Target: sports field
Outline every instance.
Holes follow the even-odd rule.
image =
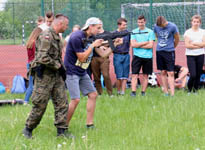
[[[196,94],[187,95],[187,93],[183,91],[176,91],[176,95],[173,97],[165,97],[159,88],[149,88],[145,97],[139,95],[135,98],[131,98],[129,95],[130,90],[127,90],[125,96],[115,96],[111,98],[104,94],[97,99],[96,111],[94,120],[96,128],[93,130],[86,130],[85,126],[86,116],[86,97],[83,97],[70,123],[70,131],[77,137],[73,140],[60,138],[56,138],[56,129],[53,124],[54,120],[54,112],[52,103],[50,101],[46,112],[39,126],[34,130],[33,134],[34,138],[30,140],[25,139],[22,134],[26,118],[31,109],[31,106],[5,106],[0,108],[0,121],[1,125],[0,132],[0,149],[3,150],[205,150],[205,115],[205,100],[204,102],[205,93],[204,89],[201,90]],[[25,95],[15,95],[6,94],[1,95],[0,99],[23,98]]]
[[[0,45],[0,82],[2,82],[7,88],[11,88],[12,84],[12,80],[15,75],[19,74],[23,76],[24,77],[26,77],[26,72],[27,56],[27,52],[25,46],[19,45]],[[183,66],[187,66],[186,65],[185,48],[184,43],[182,40],[177,47],[176,52],[176,64],[179,64]],[[110,74],[113,85],[114,84],[116,79],[115,77],[113,65],[113,57],[111,54],[110,59]],[[156,46],[155,44],[153,55],[154,53],[153,59],[153,63],[154,71],[157,72],[156,66],[155,47]],[[130,54],[132,55],[131,51]]]

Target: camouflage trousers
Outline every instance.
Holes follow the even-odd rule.
[[[41,80],[35,73],[34,80],[34,89],[32,95],[32,100],[33,106],[28,118],[27,119],[26,123],[26,127],[32,129],[36,128],[38,124],[39,124],[46,109],[49,99],[51,98],[54,106],[55,112],[55,120],[54,125],[58,128],[68,128],[67,119],[68,107],[68,101],[67,97],[65,84],[62,78],[58,73],[47,70],[45,70],[43,76]]]

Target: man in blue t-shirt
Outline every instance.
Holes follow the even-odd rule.
[[[117,88],[118,94],[123,95],[125,94],[126,85],[128,77],[129,77],[130,63],[130,57],[129,53],[130,45],[130,35],[123,37],[123,44],[116,47],[116,48],[114,51],[113,61],[114,67],[115,72],[117,80],[116,84]],[[119,18],[117,22],[118,26],[118,28],[116,32],[120,32],[121,31],[126,30],[127,26],[127,20],[124,18]]]
[[[71,101],[69,105],[68,118],[68,125],[76,108],[80,100],[80,90],[84,96],[88,95],[87,108],[87,128],[92,128],[94,127],[93,120],[96,102],[97,93],[96,90],[93,85],[91,80],[86,71],[86,70],[90,64],[93,53],[93,49],[100,46],[104,40],[100,39],[96,40],[92,43],[88,44],[84,43],[83,40],[99,33],[101,29],[102,21],[98,18],[92,17],[87,20],[85,25],[82,29],[82,30],[74,32],[70,37],[69,41],[67,45],[65,57],[64,62],[66,69],[66,83],[71,99]]]
[[[156,24],[154,27],[154,31],[158,40],[157,45],[156,51],[157,63],[157,69],[162,71],[161,72],[162,86],[163,86],[165,95],[168,96],[168,85],[169,83],[171,97],[172,96],[174,96],[174,75],[175,55],[175,49],[179,42],[179,32],[177,26],[173,23],[169,22],[162,16],[158,16],[157,19]],[[168,76],[168,81],[167,78],[167,74]]]
[[[140,17],[139,15],[137,22],[138,26],[139,27],[134,30],[133,31],[134,34],[131,35],[131,45],[133,49],[132,71],[132,81],[131,79],[132,87],[132,93],[129,95],[133,96],[136,96],[136,90],[137,80],[141,69],[142,67],[143,74],[143,78],[141,95],[144,96],[148,83],[148,76],[150,73],[151,75],[153,70],[152,61],[152,55],[153,57],[152,49],[154,44],[155,36],[153,31],[145,26],[146,24],[146,20],[144,16],[142,14]]]

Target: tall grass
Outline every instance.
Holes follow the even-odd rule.
[[[31,106],[8,106],[0,107],[0,149],[3,150],[57,150],[59,149],[66,150],[70,149],[75,150],[201,150],[205,149],[205,103],[204,99],[205,95],[205,91],[201,90],[196,94],[187,95],[187,93],[183,91],[176,91],[175,97],[164,97],[159,88],[148,88],[145,98],[138,94],[135,99],[129,96],[130,90],[127,90],[125,96],[115,96],[111,98],[105,94],[97,98],[97,102],[95,116],[95,124],[96,128],[93,130],[86,130],[85,126],[86,118],[86,97],[82,97],[81,101],[71,121],[69,130],[77,137],[74,140],[61,138],[56,138],[56,129],[53,124],[54,122],[54,112],[52,103],[49,102],[46,112],[39,126],[34,130],[33,134],[34,138],[30,140],[25,139],[22,135],[22,130],[24,126],[27,116],[31,109]],[[14,97],[21,98],[25,95],[13,95],[7,94],[5,95],[0,95],[0,99],[9,99]]]

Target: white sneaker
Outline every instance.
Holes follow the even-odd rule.
[[[24,104],[24,106],[29,105],[28,102],[24,102],[23,106]]]

